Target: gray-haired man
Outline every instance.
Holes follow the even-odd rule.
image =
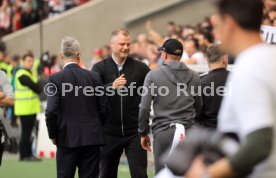
[[[207,48],[206,55],[210,71],[200,76],[201,80],[202,90],[202,94],[203,104],[200,117],[200,125],[204,127],[209,128],[215,129],[217,126],[217,118],[221,103],[224,93],[224,89],[223,92],[218,92],[220,88],[225,89],[224,88],[229,71],[226,69],[228,64],[228,55],[221,49],[221,45],[217,44],[213,44]]]
[[[62,39],[60,56],[63,60],[64,64],[63,70],[49,77],[48,87],[46,90],[48,93],[46,115],[46,122],[48,129],[49,137],[53,143],[57,145],[57,170],[58,178],[73,178],[77,167],[78,167],[79,178],[96,178],[99,173],[99,164],[100,146],[104,144],[103,134],[101,124],[104,117],[109,108],[104,97],[93,95],[89,95],[85,89],[88,86],[95,88],[96,87],[101,86],[101,81],[98,75],[94,72],[83,69],[79,66],[80,52],[80,44],[75,38],[69,37]],[[72,88],[79,88],[76,90]]]

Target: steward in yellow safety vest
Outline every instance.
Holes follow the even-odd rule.
[[[15,100],[14,105],[15,115],[19,116],[21,122],[22,132],[21,130],[20,149],[20,161],[36,161],[41,160],[32,155],[32,144],[30,140],[32,130],[35,124],[36,118],[36,114],[40,112],[41,110],[39,96],[41,89],[39,85],[34,80],[33,76],[31,72],[33,66],[34,60],[33,56],[29,54],[25,54],[23,58],[22,68],[17,71],[15,75]]]
[[[19,79],[21,76],[27,77],[32,81],[34,81],[33,76],[28,70],[24,69],[20,69],[16,72],[15,79],[15,115],[19,115],[17,116],[24,115],[35,114],[40,112],[40,104],[39,95],[30,88],[28,86],[22,85]]]
[[[39,87],[37,83],[35,83],[34,77],[32,74],[30,69],[25,68],[21,68],[16,72],[15,79],[15,115],[26,115],[35,114],[40,112],[40,106],[39,93],[41,92]],[[29,87],[28,85],[29,82]]]

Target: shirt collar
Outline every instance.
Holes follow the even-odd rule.
[[[122,64],[120,64],[116,61],[115,57],[116,58],[112,53],[112,58],[113,60],[117,66],[119,70],[122,69],[123,66],[126,60],[127,59],[124,60]]]
[[[78,66],[78,63],[76,62],[70,62],[66,63],[63,67],[63,69],[67,66],[71,64],[77,64]]]

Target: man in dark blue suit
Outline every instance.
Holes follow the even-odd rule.
[[[53,143],[57,145],[57,178],[73,178],[77,166],[78,168],[79,178],[94,178],[98,177],[99,171],[99,164],[100,146],[104,144],[103,132],[101,124],[103,121],[109,109],[108,103],[105,97],[93,93],[93,89],[102,86],[100,78],[96,73],[83,69],[79,66],[80,52],[80,43],[74,38],[70,37],[66,37],[62,40],[60,56],[64,62],[64,67],[62,71],[49,77],[49,80],[44,90],[48,96],[47,100],[46,121],[49,137]]]

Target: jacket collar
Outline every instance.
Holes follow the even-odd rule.
[[[210,73],[214,73],[222,71],[226,71],[226,68],[217,68],[212,70],[211,69]]]
[[[114,69],[115,67],[118,71],[118,66],[117,65],[112,57],[106,59],[113,65]],[[126,68],[123,66],[126,66],[130,64],[130,62],[131,58],[127,57],[124,62],[122,68]]]
[[[71,68],[80,67],[78,63],[74,62],[70,62],[66,64],[65,64],[63,68],[64,69]]]

